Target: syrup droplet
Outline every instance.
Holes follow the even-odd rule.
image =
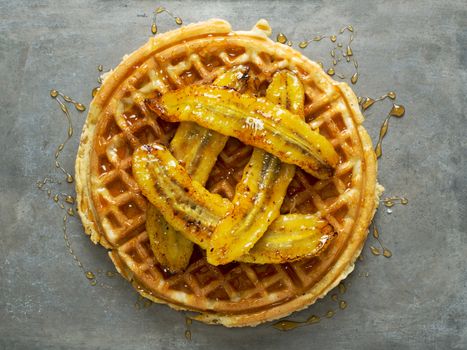
[[[311,315],[306,321],[307,324],[314,324],[319,322],[320,321],[320,317],[316,315]]]
[[[186,330],[185,333],[185,338],[190,341],[191,341],[192,337],[191,331],[190,330]]]
[[[383,251],[383,256],[387,258],[388,258],[392,257],[392,253],[388,248],[384,248]]]
[[[373,98],[369,97],[364,97],[363,100],[362,107],[363,111],[364,111],[370,107],[375,103],[375,100]]]
[[[94,273],[90,271],[87,271],[85,274],[86,278],[88,278],[90,280],[97,278],[96,277]]]
[[[104,71],[103,70],[103,65],[101,64],[97,66],[97,70],[100,72]]]
[[[165,11],[165,8],[163,7],[159,7],[154,11],[158,14],[159,14]]]
[[[342,299],[339,303],[339,307],[342,311],[343,310],[347,307],[347,302],[343,300]]]
[[[403,205],[407,205],[408,203],[408,199],[404,197],[403,196],[400,200],[401,204]]]
[[[174,19],[176,24],[178,25],[182,25],[183,23],[182,19],[179,17],[175,17],[175,19]]]
[[[97,285],[97,281],[95,280],[91,280],[90,283],[91,286],[96,286]]]
[[[302,324],[302,322],[300,322],[284,320],[285,321],[280,321],[276,323],[273,324],[273,327],[279,330],[284,331],[288,331],[296,328],[301,326]]]
[[[331,76],[333,76],[335,74],[335,70],[333,68],[329,68],[327,71],[327,74]]]
[[[335,311],[334,310],[330,310],[326,313],[326,317],[328,318],[332,318],[335,314]]]
[[[342,282],[341,282],[338,287],[339,288],[339,292],[342,294],[344,294],[346,291],[346,287],[344,283]]]
[[[74,197],[73,197],[70,195],[66,195],[65,200],[66,202],[70,204],[74,204],[75,200]]]
[[[301,42],[300,42],[298,46],[303,49],[307,47],[309,43],[308,41],[303,41]]]
[[[375,149],[375,153],[378,159],[379,158],[382,156],[382,141],[384,137],[387,133],[389,125],[389,120],[391,116],[387,116],[382,125],[380,130],[379,137],[377,145]]]
[[[331,35],[330,38],[331,42],[336,42],[337,38],[337,36],[335,35]]]
[[[358,80],[359,76],[358,72],[356,72],[352,75],[351,79],[351,83],[353,84],[356,84]]]
[[[399,118],[403,117],[405,113],[405,109],[404,106],[396,104],[393,104],[393,105],[389,113],[390,116],[393,116]]]
[[[277,42],[282,43],[280,44],[285,44],[287,42],[287,38],[283,33],[279,33],[276,38]]]
[[[331,297],[332,300],[337,302],[338,300],[338,295],[337,294],[333,294]]]
[[[66,182],[67,181],[69,183],[73,183],[74,179],[72,175],[71,174],[67,174]]]
[[[390,199],[385,199],[383,202],[384,205],[389,208],[394,206],[394,202]]]
[[[77,104],[74,104],[76,109],[81,112],[85,111],[86,109],[84,105],[80,103],[75,103]]]
[[[74,216],[75,215],[74,212],[73,208],[69,208],[68,207],[67,212],[69,216]]]
[[[379,249],[373,246],[370,246],[370,249],[373,255],[378,256],[381,254]]]
[[[151,28],[151,32],[153,35],[157,34],[158,29],[156,23],[152,23]]]
[[[59,94],[57,90],[53,89],[50,91],[50,95],[52,98],[56,98]]]
[[[377,228],[375,227],[377,226],[374,226],[373,231],[373,236],[375,239],[379,239],[379,232]]]
[[[92,93],[92,97],[95,97],[96,96],[98,91],[99,91],[99,87],[95,87],[94,89],[93,87]]]
[[[292,46],[294,44],[290,41],[290,40],[286,42],[288,43],[285,43],[289,46]]]
[[[346,55],[347,57],[352,56],[353,56],[353,52],[350,46],[347,46]]]
[[[396,98],[396,93],[393,91],[391,91],[387,93],[387,95],[390,99],[395,100]]]

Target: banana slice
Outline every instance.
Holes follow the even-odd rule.
[[[283,263],[301,259],[305,257],[317,255],[337,234],[330,225],[316,214],[289,214],[279,216],[268,229],[267,233],[261,238],[247,254],[240,257],[238,261],[261,264],[272,263]]]
[[[207,261],[213,265],[226,264],[247,253],[266,231],[271,223],[280,215],[280,208],[285,197],[287,188],[295,173],[295,165],[283,163],[276,157],[260,149],[255,148],[251,158],[244,171],[242,179],[237,186],[233,202],[233,210],[224,217],[214,232],[211,238],[211,248],[207,252]],[[304,106],[304,91],[303,86],[296,75],[288,71],[282,71],[275,74],[266,92],[266,97],[269,101],[284,107],[303,118]]]
[[[156,207],[151,204],[147,207],[146,218],[146,230],[148,234],[152,251],[159,264],[166,268],[172,273],[176,273],[184,270],[188,264],[193,251],[193,243],[173,228],[164,218],[157,209]]]
[[[192,121],[204,127],[229,136],[235,137],[245,143],[262,149],[276,156],[283,162],[297,165],[305,171],[320,179],[329,178],[333,173],[333,169],[338,163],[338,156],[332,145],[326,138],[310,128],[300,117],[269,101],[246,94],[241,94],[236,91],[219,87],[202,85],[203,86],[190,86],[164,94],[160,98],[147,101],[148,107],[157,113],[162,118],[170,122],[187,121]]]

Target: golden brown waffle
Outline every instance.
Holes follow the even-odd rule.
[[[189,26],[151,38],[148,43],[124,59],[118,67],[108,75],[92,103],[82,135],[76,165],[78,204],[85,230],[92,240],[106,247],[117,269],[143,295],[156,302],[167,303],[173,308],[200,311],[199,319],[208,323],[218,323],[228,326],[249,326],[285,316],[314,302],[324,295],[350,273],[361,250],[377,203],[376,186],[376,162],[370,138],[361,124],[363,119],[355,96],[347,84],[335,82],[316,64],[288,46],[274,42],[267,38],[271,31],[266,21],[262,20],[250,32],[232,32],[230,25],[223,20],[211,20]],[[185,272],[173,275],[158,266],[151,250],[145,228],[146,199],[142,195],[132,175],[131,154],[138,146],[156,140],[168,145],[177,125],[164,123],[144,106],[145,98],[190,84],[211,83],[223,69],[240,64],[249,66],[258,86],[266,86],[275,72],[282,69],[290,69],[298,75],[305,87],[305,120],[331,141],[341,159],[333,178],[319,181],[299,169],[291,184],[281,212],[321,213],[339,234],[320,256],[282,265],[260,265],[236,263],[216,267],[208,264],[201,251],[195,252]],[[230,138],[216,164],[206,185],[209,190],[231,199],[252,149]]]

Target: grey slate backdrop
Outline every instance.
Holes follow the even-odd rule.
[[[0,349],[310,349],[467,349],[466,262],[466,107],[467,7],[464,1],[272,1],[179,1],[175,2],[133,1],[4,1],[0,2],[0,224]],[[283,31],[295,42],[314,32],[330,33],[347,24],[353,24],[358,31],[353,47],[360,64],[361,77],[355,90],[358,95],[378,96],[394,88],[407,111],[406,118],[391,120],[389,133],[384,142],[379,179],[386,188],[386,195],[406,195],[410,201],[408,206],[395,206],[390,216],[383,208],[377,215],[382,241],[394,252],[391,259],[371,256],[368,246],[377,242],[370,238],[355,272],[348,279],[351,285],[343,297],[350,305],[331,319],[287,333],[276,331],[269,324],[252,329],[231,329],[192,323],[192,341],[185,340],[185,315],[161,305],[136,310],[137,295],[126,281],[119,277],[99,277],[111,288],[91,287],[66,250],[61,231],[61,215],[55,204],[35,188],[35,182],[53,171],[53,152],[65,135],[65,121],[58,107],[49,96],[49,89],[56,88],[89,105],[91,88],[96,86],[96,66],[101,63],[107,68],[114,67],[124,55],[141,46],[149,35],[150,17],[138,17],[160,5],[165,5],[189,23],[217,17],[229,20],[235,29],[248,29],[260,18],[268,19],[275,33]],[[77,254],[89,270],[114,270],[104,249],[93,245],[83,233],[79,220],[75,217],[70,224],[70,238]],[[72,170],[80,131],[86,115],[72,112],[77,132],[64,152],[63,164]],[[389,104],[369,110],[365,124],[374,140]],[[328,298],[292,316],[294,320],[337,308],[335,302]],[[328,59],[328,51],[309,47],[303,53],[314,59]],[[160,30],[175,28],[168,17],[160,17]]]

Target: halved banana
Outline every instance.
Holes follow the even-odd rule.
[[[148,107],[157,113],[162,119],[173,122],[184,121],[192,121],[204,127],[229,136],[235,137],[245,143],[262,149],[276,156],[283,162],[296,165],[321,180],[333,175],[333,168],[337,165],[339,158],[331,143],[326,138],[310,128],[300,117],[269,101],[246,94],[241,94],[236,91],[214,86],[202,85],[200,86],[189,86],[175,91],[169,92],[156,99],[146,101]]]

